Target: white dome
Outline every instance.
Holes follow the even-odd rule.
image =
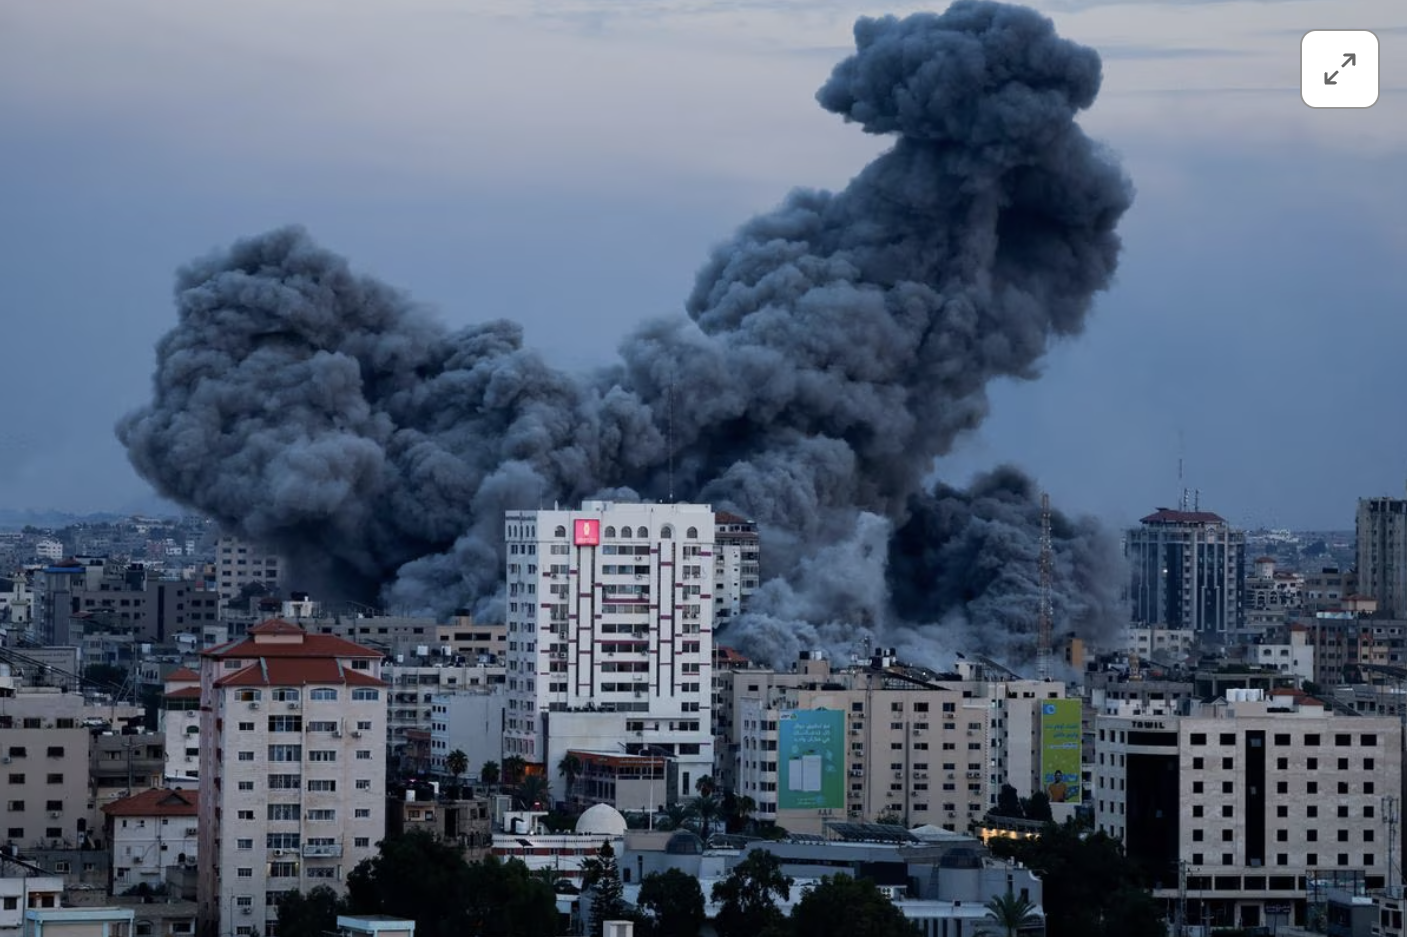
[[[626,820],[620,812],[608,804],[596,804],[584,811],[577,820],[575,827],[575,833],[614,836],[623,836],[627,829]]]

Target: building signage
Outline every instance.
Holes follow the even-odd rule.
[[[1045,700],[1041,705],[1041,766],[1042,788],[1052,803],[1065,803],[1078,804],[1082,802],[1082,702],[1078,699]]]
[[[600,521],[594,517],[585,519],[575,519],[574,524],[574,543],[578,546],[598,546],[600,541]]]
[[[843,809],[845,805],[845,715],[842,710],[786,710],[779,714],[778,731],[779,809]]]

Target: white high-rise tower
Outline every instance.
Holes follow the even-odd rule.
[[[510,511],[506,517],[508,655],[507,693],[509,698],[502,755],[539,765],[553,785],[561,785],[557,765],[569,749],[667,756],[675,769],[670,773],[674,796],[692,797],[695,781],[712,770],[711,700],[715,519],[709,504],[626,504],[592,500],[579,510]]]

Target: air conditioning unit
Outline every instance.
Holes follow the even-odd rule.
[[[331,734],[333,738],[342,738],[342,731],[339,729],[334,729]]]
[[[281,849],[274,849],[273,854],[277,857],[281,857],[287,855],[287,850]]]
[[[258,710],[260,707],[260,703],[256,701],[249,702],[249,709],[254,710]]]
[[[252,914],[252,907],[240,907],[240,913],[247,916]]]
[[[288,710],[293,711],[299,710],[301,707],[301,703],[294,701],[296,702],[289,702],[287,705]]]
[[[351,738],[358,739],[362,737],[362,731],[351,731]]]

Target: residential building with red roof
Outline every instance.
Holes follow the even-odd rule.
[[[193,789],[155,788],[113,802],[101,807],[105,818],[105,841],[111,851],[109,891],[118,894],[143,884],[154,887],[166,883],[168,867],[186,868],[195,865],[198,846],[197,828],[199,792]]]
[[[193,786],[198,785],[200,737],[200,678],[198,673],[186,667],[181,667],[165,675],[163,704],[160,716],[160,730],[164,736],[165,767],[163,772],[167,783]]]
[[[268,933],[275,922],[277,895],[295,889],[305,892],[322,884],[344,892],[346,875],[363,859],[371,857],[385,830],[387,684],[381,679],[382,652],[333,635],[310,634],[296,624],[274,618],[251,628],[243,638],[202,651],[200,665],[200,778],[198,903],[200,932],[238,937]]]

